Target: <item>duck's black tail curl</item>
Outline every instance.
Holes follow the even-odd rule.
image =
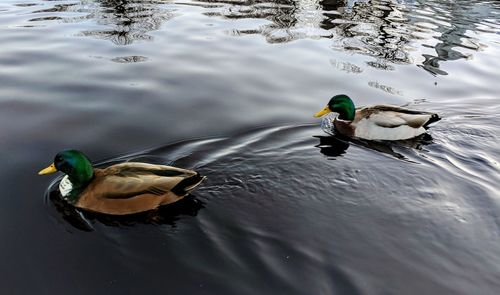
[[[200,175],[197,171],[196,175],[184,179],[175,186],[171,191],[177,195],[182,196],[186,195],[187,194],[201,183],[206,177]]]
[[[430,118],[423,126],[423,127],[427,129],[428,127],[429,129],[429,125],[438,121],[441,120],[441,119],[438,114],[432,114]]]

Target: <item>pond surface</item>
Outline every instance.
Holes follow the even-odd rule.
[[[500,3],[495,1],[288,1],[186,0],[176,1],[102,0],[63,1],[5,0],[0,3],[0,174],[1,294],[417,294],[498,294],[500,289],[500,85]],[[196,169],[209,178],[191,197],[160,210],[132,217],[112,218],[78,211],[61,202],[53,187],[58,178],[40,177],[35,173],[52,161],[56,152],[68,148],[79,148],[97,163],[137,160]],[[443,117],[423,139],[394,143],[352,141],[325,134],[312,114],[322,108],[332,95],[348,93],[358,105],[389,103],[437,112]]]

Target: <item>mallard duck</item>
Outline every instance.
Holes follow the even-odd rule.
[[[177,168],[176,167],[135,162],[130,162],[113,165],[103,169],[94,168],[89,160],[82,152],[75,150],[65,150],[56,155],[53,164],[40,171],[39,175],[49,174],[60,171],[66,174],[59,184],[59,189],[63,198],[76,207],[91,211],[115,215],[121,215],[137,213],[154,209],[161,205],[169,204],[180,200],[201,183],[206,178],[201,176],[195,171]]]
[[[356,109],[352,100],[347,95],[341,94],[332,97],[326,107],[313,116],[319,118],[331,112],[338,113],[333,125],[340,134],[347,136],[370,140],[401,140],[413,138],[425,133],[428,125],[441,119],[434,113],[418,111],[390,105],[378,105],[365,107]]]

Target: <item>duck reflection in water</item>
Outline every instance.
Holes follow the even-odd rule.
[[[325,155],[330,159],[334,159],[344,154],[350,145],[348,139],[343,136],[339,135],[334,135],[332,136],[313,136],[319,139],[319,143],[315,147],[319,148],[321,153]]]
[[[158,209],[136,214],[119,216],[111,216],[103,214],[79,210],[62,199],[61,195],[58,189],[58,182],[54,182],[49,188],[47,195],[48,199],[52,203],[54,208],[59,214],[55,214],[59,219],[61,216],[64,221],[76,229],[89,232],[95,230],[93,226],[96,222],[109,226],[119,227],[132,226],[136,224],[157,224],[155,225],[165,224],[175,228],[178,221],[183,216],[196,216],[199,210],[204,209],[204,202],[198,199],[193,195],[189,195],[182,199],[174,203],[160,207]]]
[[[319,148],[321,153],[325,155],[328,159],[332,160],[345,154],[350,145],[351,144],[376,151],[393,157],[397,159],[411,162],[415,162],[410,159],[410,154],[409,150],[423,150],[423,146],[433,143],[432,135],[426,133],[412,139],[396,141],[372,141],[353,138],[350,138],[334,132],[329,132],[332,136],[313,136],[319,139],[319,143],[315,147]]]

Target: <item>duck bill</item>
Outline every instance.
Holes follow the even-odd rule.
[[[39,175],[43,175],[50,174],[54,173],[58,171],[55,166],[56,165],[52,164],[51,165],[45,168],[38,172]]]
[[[314,117],[319,118],[331,112],[331,111],[327,105],[325,108],[318,112],[314,114]]]

